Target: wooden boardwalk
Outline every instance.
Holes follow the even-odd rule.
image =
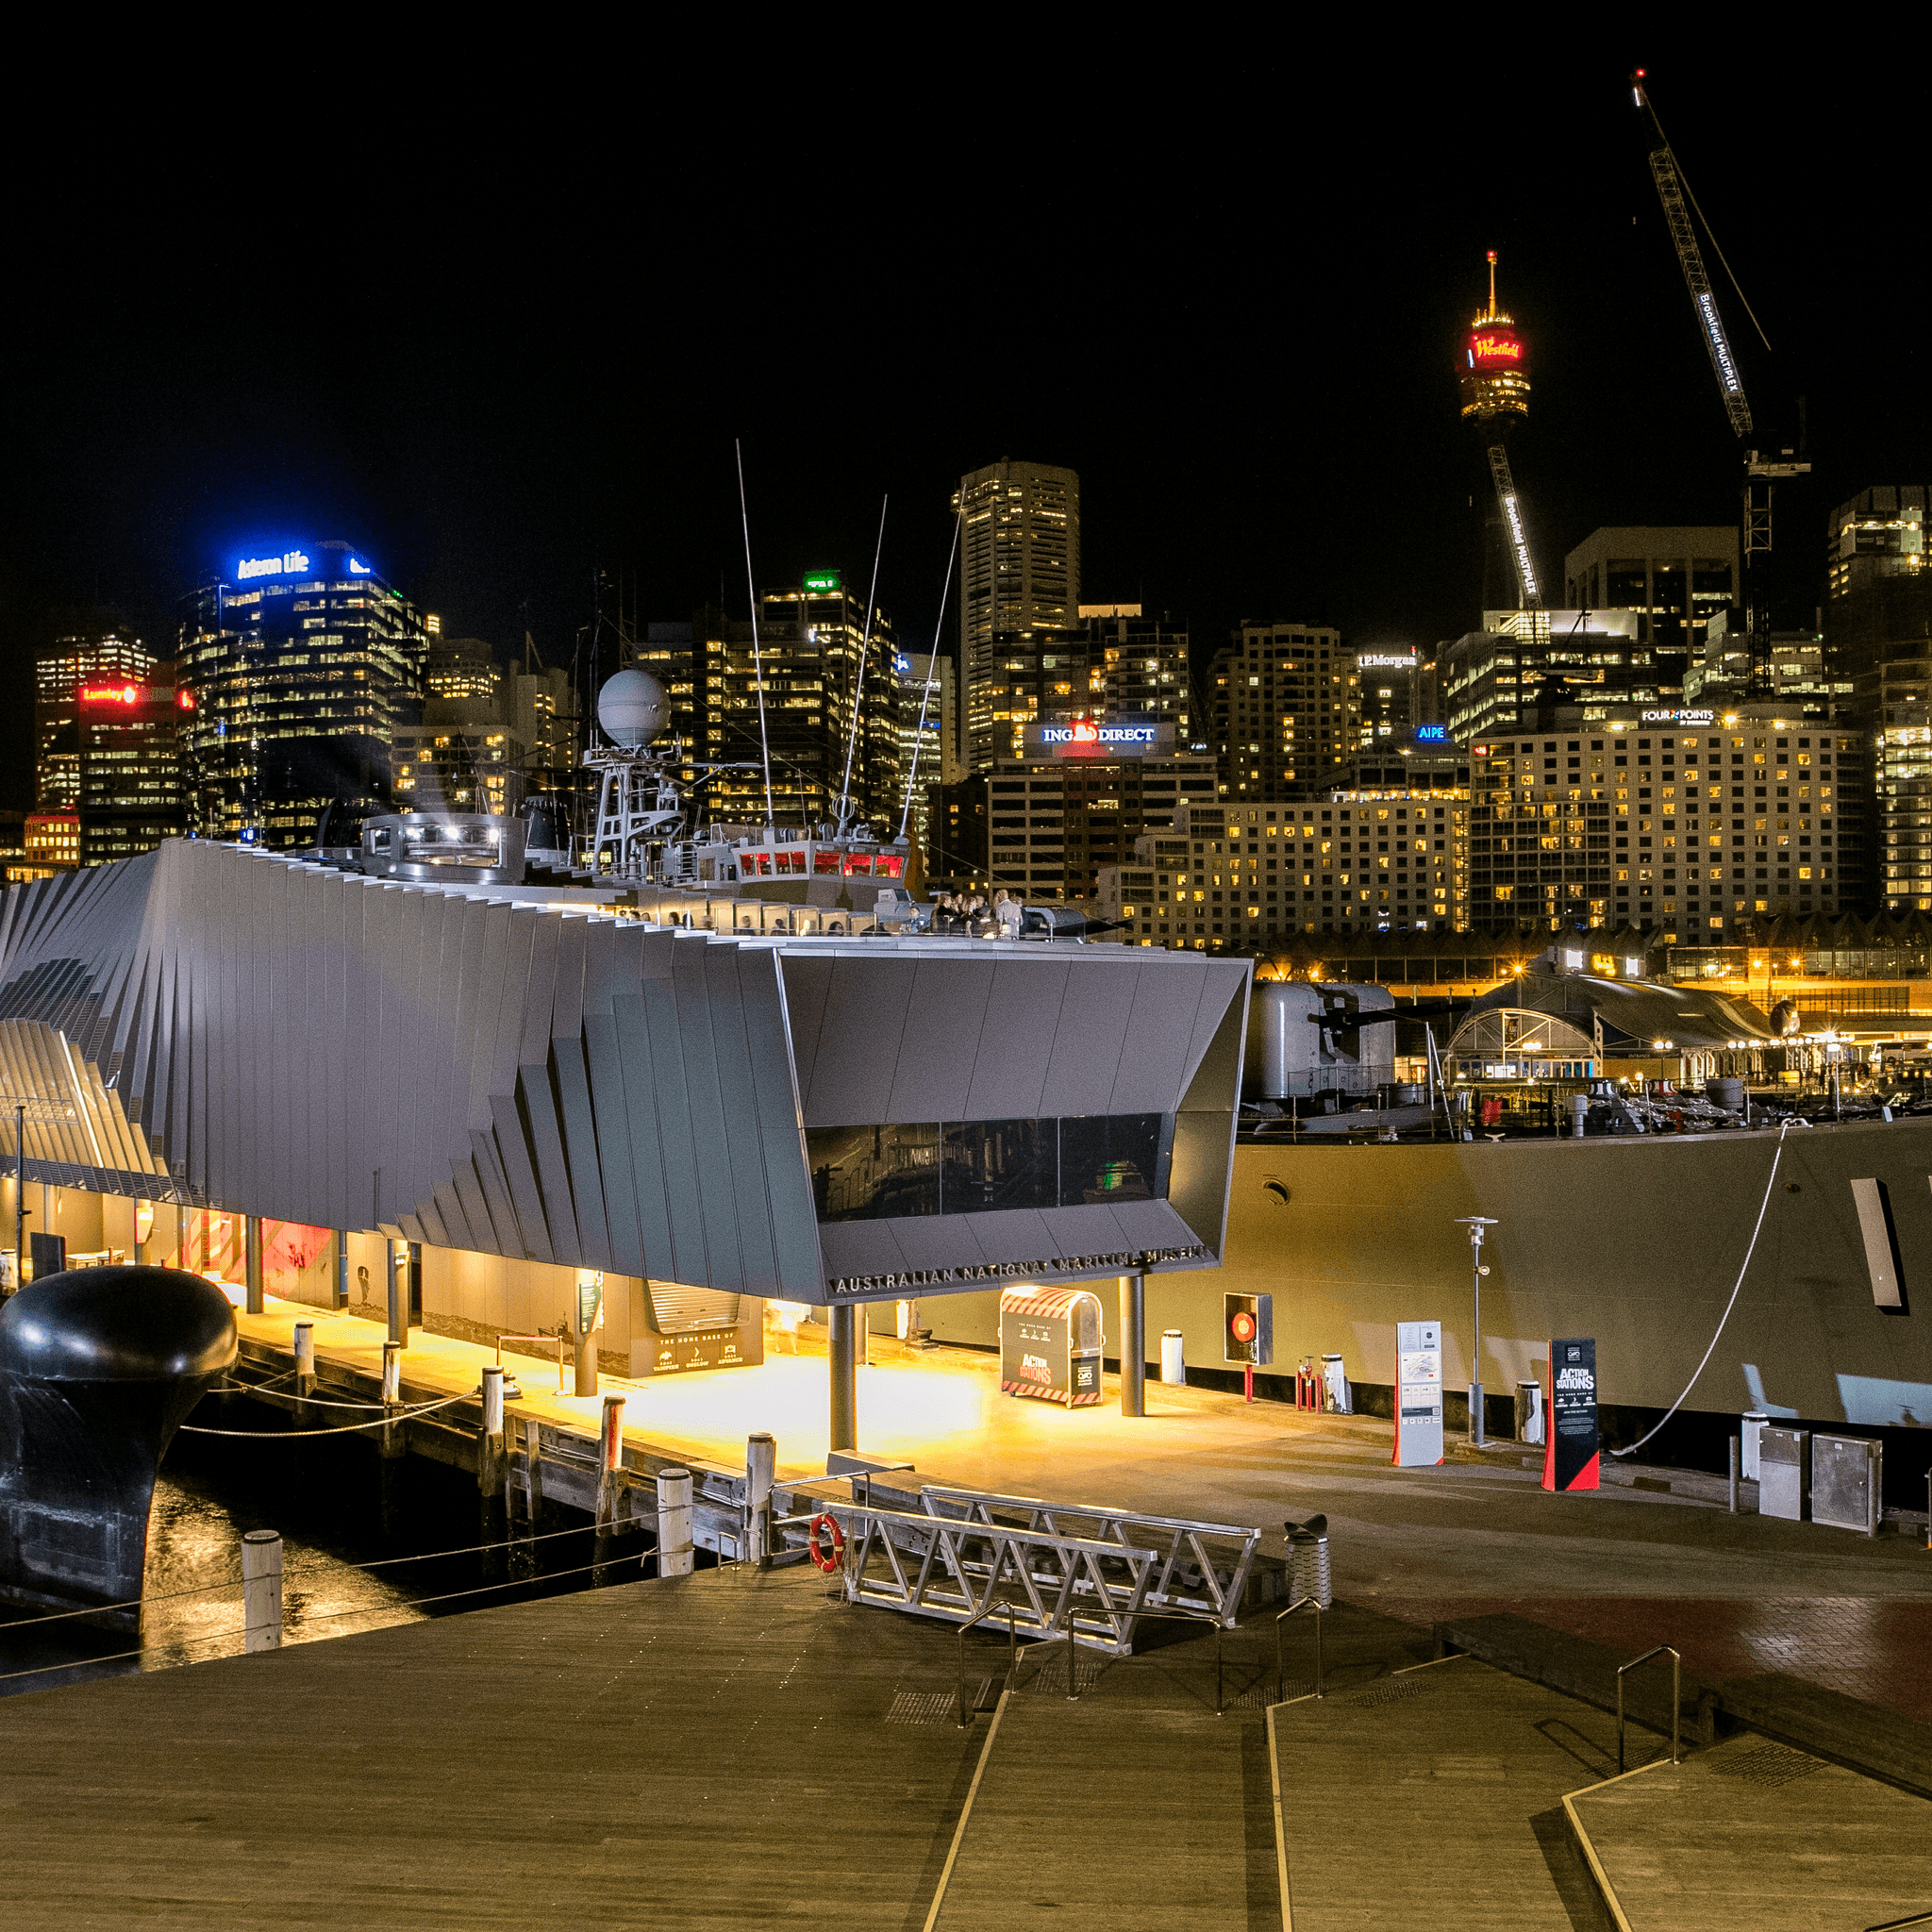
[[[1673,1932],[1694,1925],[1701,1932],[1830,1932],[1895,1923],[1932,1908],[1932,1803],[1774,1741],[1747,1734],[1673,1767],[1666,1763],[1575,1794],[1565,1802],[1628,1932]]]
[[[616,1927],[918,1926],[929,1904],[988,1723],[958,1731],[949,1706],[956,1639],[941,1624],[831,1604],[815,1572],[722,1571],[667,1583],[646,1582],[6,1701],[0,1707],[9,1932],[91,1928],[456,1928],[580,1924]]]

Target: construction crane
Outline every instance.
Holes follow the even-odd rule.
[[[1767,353],[1772,347],[1705,221],[1663,131],[1645,85],[1645,71],[1640,68],[1630,77],[1634,104],[1643,119],[1648,161],[1733,433],[1738,439],[1742,467],[1741,534],[1742,592],[1750,636],[1751,695],[1761,698],[1773,696],[1770,564],[1773,549],[1773,509],[1775,482],[1808,473],[1811,466],[1795,446],[1767,453],[1757,446],[1757,433],[1738,359],[1727,334],[1697,236],[1701,225]]]
[[[1527,345],[1507,313],[1498,310],[1495,288],[1497,254],[1489,250],[1490,289],[1488,309],[1477,313],[1462,344],[1465,365],[1459,375],[1462,416],[1483,440],[1517,585],[1519,609],[1541,610],[1542,603],[1505,441],[1509,430],[1527,418],[1530,389]]]

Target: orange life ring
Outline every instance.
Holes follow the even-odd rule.
[[[843,1532],[835,1518],[822,1512],[811,1520],[808,1533],[808,1552],[814,1566],[828,1575],[837,1571],[842,1563],[846,1541]],[[818,1534],[822,1525],[830,1532],[829,1545],[823,1552]]]

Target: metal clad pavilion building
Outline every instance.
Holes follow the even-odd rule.
[[[958,940],[816,939],[715,933],[514,902],[514,888],[404,885],[242,847],[175,841],[140,858],[15,888],[0,896],[0,1140],[24,1104],[26,1180],[197,1207],[634,1278],[665,1305],[679,1288],[825,1305],[981,1288],[999,1279],[1060,1281],[1216,1265],[1222,1250],[1247,1000],[1248,964],[1146,950]]]

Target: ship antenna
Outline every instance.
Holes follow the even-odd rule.
[[[758,624],[758,599],[753,572],[741,442],[733,439],[739,481],[750,603],[755,680],[757,684],[765,808],[765,824],[768,834],[774,829],[773,792],[765,697]]]
[[[856,747],[862,715],[863,679],[875,607],[876,586],[890,494],[882,498],[881,516],[860,655],[854,688],[852,715],[844,774],[839,803],[837,836],[844,838],[852,815],[851,780]]]
[[[948,600],[960,523],[963,519],[963,507],[956,520],[936,626],[932,653],[928,659],[928,673],[924,684],[917,729],[914,736],[912,759],[909,767],[898,839],[906,840],[920,753],[934,677],[933,674],[943,631],[945,608]]]

